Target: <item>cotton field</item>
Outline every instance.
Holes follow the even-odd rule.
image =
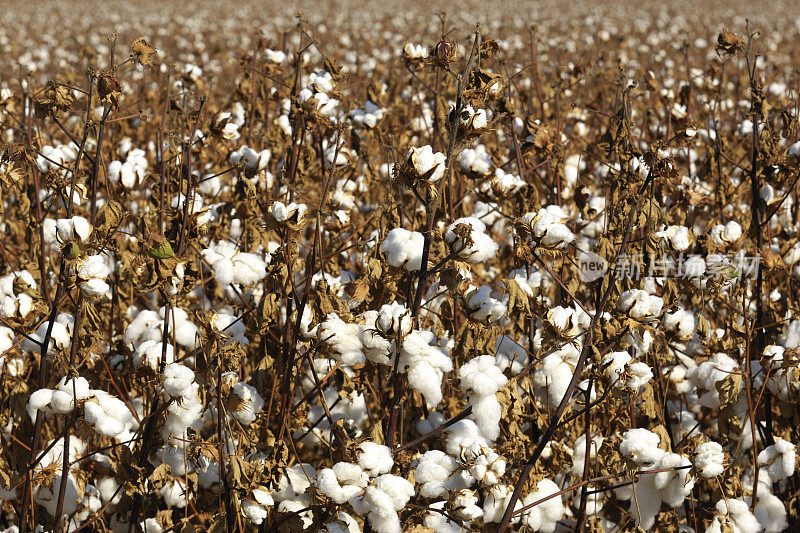
[[[744,533],[800,531],[800,478],[797,474],[800,415],[800,12],[792,2],[550,2],[375,3],[137,2],[37,2],[5,4],[0,43],[0,532],[325,532],[329,533],[592,532]]]

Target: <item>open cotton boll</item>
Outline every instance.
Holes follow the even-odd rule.
[[[430,410],[442,400],[441,386],[444,373],[452,370],[453,366],[449,354],[437,345],[434,332],[414,330],[404,338],[401,349],[398,369],[407,374],[408,381],[411,387],[422,394]]]
[[[94,399],[91,399],[84,404],[84,418],[86,422],[92,426],[97,433],[110,437],[116,437],[128,429],[133,427],[135,423],[133,417],[125,403],[121,400],[101,390],[94,390]]]
[[[229,406],[229,411],[232,416],[244,426],[251,424],[257,417],[264,405],[264,400],[253,386],[240,382],[234,385],[231,393],[237,397],[234,405]]]
[[[448,226],[444,236],[445,240],[461,260],[471,263],[482,263],[491,259],[499,249],[499,245],[486,232],[486,226],[480,219],[473,217],[461,217]]]
[[[495,360],[495,364],[503,371],[508,370],[513,376],[518,374],[530,363],[530,357],[527,351],[520,343],[515,341],[510,337],[503,335],[498,338],[495,344],[495,349],[496,353]]]
[[[473,408],[469,418],[475,422],[485,437],[494,441],[499,435],[501,429],[499,424],[502,412],[502,408],[496,397],[496,392],[507,383],[507,379],[495,362],[495,358],[490,355],[481,355],[470,360],[459,369],[460,385],[461,390],[469,394],[469,405]]]
[[[319,471],[315,481],[315,485],[320,492],[331,499],[336,503],[340,505],[357,495],[361,493],[368,483],[369,478],[365,472],[357,465],[345,462],[340,462],[335,464],[332,468],[326,468]]]
[[[674,332],[679,339],[684,340],[688,340],[692,338],[695,333],[696,327],[696,319],[695,315],[692,311],[688,311],[684,309],[679,309],[672,313],[668,312],[664,314],[664,326],[667,331]]]
[[[381,251],[390,265],[399,268],[403,268],[410,272],[419,270],[421,266],[422,255],[424,240],[424,236],[418,232],[409,231],[403,228],[395,228],[389,232],[381,245]]]
[[[418,459],[414,475],[415,482],[421,485],[419,492],[420,496],[428,498],[439,497],[446,497],[449,490],[453,488],[453,484],[457,478],[450,476],[460,467],[454,458],[439,450],[429,450]]]
[[[766,533],[780,533],[788,530],[787,512],[784,503],[781,499],[774,495],[765,491],[759,491],[757,501],[754,511],[754,515]],[[749,497],[745,500],[752,501]]]
[[[265,169],[267,166],[271,157],[271,152],[267,149],[258,152],[247,146],[243,145],[237,150],[233,152],[229,155],[229,162],[233,165],[242,165],[247,169],[253,171],[259,171]]]
[[[478,321],[490,324],[502,323],[507,312],[507,306],[501,301],[491,297],[492,288],[486,285],[473,289],[466,293],[467,302],[467,306],[471,311],[470,316],[474,319]]]
[[[277,502],[282,502],[288,500],[293,500],[304,494],[312,485],[317,473],[315,468],[311,465],[307,463],[301,463],[284,469],[282,476],[279,480],[277,490],[272,493],[273,499]]]
[[[695,468],[704,478],[711,478],[721,475],[724,471],[724,465],[725,457],[722,446],[718,443],[710,441],[699,444],[695,451],[696,455],[694,463]]]
[[[86,296],[93,297],[101,296],[106,294],[110,291],[110,287],[104,280],[111,274],[111,270],[101,255],[94,255],[86,258],[79,266],[77,270],[78,283],[81,290]]]
[[[394,460],[390,449],[386,446],[369,441],[365,441],[360,444],[358,448],[358,465],[371,477],[375,477],[389,472],[394,464]]]
[[[677,252],[685,252],[691,245],[693,240],[693,236],[689,228],[682,226],[677,226],[673,225],[668,227],[664,230],[654,233],[655,236],[667,241],[670,247]]]
[[[633,359],[627,351],[618,351],[616,352],[612,352],[604,356],[603,361],[603,365],[605,369],[604,373],[609,379],[612,384],[617,387],[621,387],[625,384],[623,377],[626,365]]]
[[[624,433],[620,445],[620,453],[625,457],[638,465],[647,465],[652,464],[661,459],[665,452],[659,448],[660,438],[657,434],[643,428],[636,428],[628,430]]]
[[[326,320],[319,325],[317,334],[319,339],[327,344],[331,348],[333,357],[347,365],[354,365],[363,363],[366,358],[363,348],[360,336],[360,330],[358,325],[344,322],[338,315],[332,313],[327,316]]]
[[[265,278],[267,262],[257,255],[251,253],[239,252],[236,245],[225,240],[201,251],[201,256],[210,265],[219,284],[225,286],[234,283],[247,286],[255,284]]]
[[[73,216],[72,218],[66,219],[58,219],[56,222],[56,228],[59,238],[64,242],[74,240],[87,242],[92,232],[92,226],[86,218],[79,216]]]
[[[586,436],[583,432],[575,441],[573,445],[573,463],[571,471],[576,478],[582,478],[585,466],[586,452]],[[597,435],[592,435],[589,447],[589,455],[590,461],[594,459],[604,440],[603,436]]]
[[[469,459],[469,472],[481,485],[489,487],[499,482],[500,478],[504,475],[506,467],[506,460],[489,447],[476,443],[466,448],[465,457]]]
[[[563,503],[561,496],[559,495],[546,500],[520,514],[523,523],[529,527],[534,531],[544,533],[552,533],[555,529],[558,521],[564,516],[566,509]],[[522,499],[522,507],[527,506],[554,494],[558,493],[561,489],[552,480],[545,478],[540,481],[536,486],[536,490]]]
[[[190,392],[195,376],[193,371],[187,367],[177,363],[173,363],[166,366],[163,374],[162,389],[167,395],[173,398],[180,398]]]
[[[719,393],[716,387],[716,383],[725,379],[738,368],[738,363],[724,353],[716,353],[712,358],[696,366],[687,369],[686,377],[697,389],[699,396],[697,401],[699,405],[714,409],[720,407],[721,403],[719,397]]]
[[[709,233],[709,239],[717,246],[724,247],[738,240],[742,235],[742,229],[740,224],[735,221],[731,221],[724,225],[720,224],[713,227]]]
[[[483,144],[479,144],[474,148],[463,149],[459,156],[459,164],[462,171],[483,175],[487,175],[491,173],[493,167],[493,163],[491,157],[486,148]]]
[[[796,458],[795,447],[792,443],[781,438],[777,438],[774,443],[760,452],[757,457],[758,464],[763,468],[766,467],[772,481],[775,482],[791,477],[795,470],[795,462]]]
[[[285,204],[279,201],[275,201],[269,208],[269,212],[274,220],[280,223],[285,222],[290,219],[300,220],[303,217],[307,210],[307,206],[304,204],[299,204],[292,202]]]
[[[632,318],[637,320],[644,321],[650,320],[660,313],[664,303],[662,298],[650,295],[647,291],[638,289],[634,289],[623,292],[620,296],[618,303],[618,308]]]
[[[419,148],[411,147],[407,153],[406,157],[411,166],[419,177],[423,177],[429,183],[434,183],[440,179],[444,174],[446,166],[446,156],[440,152],[433,152],[431,145],[426,145]]]
[[[575,236],[572,232],[563,222],[566,217],[563,217],[552,209],[546,208],[542,208],[537,212],[533,212],[527,213],[521,217],[520,222],[523,233],[530,237],[536,245],[552,250],[562,249],[575,240]]]
[[[374,128],[377,124],[384,116],[385,110],[380,108],[369,100],[365,102],[364,109],[356,109],[350,112],[350,117],[355,123],[368,128]]]
[[[657,465],[657,469],[665,471],[654,474],[653,481],[654,485],[660,492],[660,498],[666,503],[672,507],[676,507],[682,504],[685,498],[690,494],[694,484],[694,480],[689,477],[689,470],[687,467],[691,466],[691,462],[686,458],[678,454],[667,452],[662,456]]]
[[[721,533],[725,532],[740,533],[759,533],[764,530],[761,525],[753,514],[750,512],[749,507],[744,501],[736,499],[724,499],[718,501],[715,506],[717,512],[710,526],[706,529],[706,533]]]
[[[629,377],[626,383],[627,388],[633,392],[637,392],[653,378],[653,373],[651,368],[644,362],[635,362],[627,364],[627,373]]]
[[[560,348],[544,357],[540,366],[534,369],[533,376],[534,392],[538,400],[552,408],[558,406],[565,394],[575,369],[580,352],[578,348],[572,343],[566,343]]]
[[[445,449],[447,453],[453,456],[459,456],[466,449],[470,449],[476,446],[481,446],[490,447],[491,443],[481,432],[476,423],[469,419],[463,419],[447,428],[446,430]]]

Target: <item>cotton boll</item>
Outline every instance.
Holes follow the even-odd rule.
[[[724,472],[724,462],[725,458],[721,444],[712,441],[709,441],[698,445],[695,451],[696,455],[694,464],[695,468],[703,477],[708,478],[716,477]]]
[[[469,404],[473,409],[470,417],[478,426],[485,437],[493,441],[499,436],[500,428],[499,424],[502,410],[501,406],[496,397],[496,392],[507,383],[507,379],[495,364],[495,358],[490,355],[483,355],[472,359],[459,369],[460,385],[461,390],[470,393]]]
[[[398,268],[403,268],[410,272],[419,270],[421,267],[422,251],[424,240],[423,234],[416,232],[411,232],[402,228],[395,228],[388,233],[381,246],[381,250],[389,264]]]
[[[767,493],[759,492],[756,505],[754,510],[754,514],[760,525],[762,526],[765,533],[779,533],[788,530],[787,512],[785,506],[782,500],[773,494]]]
[[[672,507],[676,507],[682,504],[685,498],[690,494],[695,482],[689,478],[689,469],[685,467],[691,466],[691,462],[686,458],[674,453],[665,453],[657,465],[657,469],[661,470],[666,469],[675,469],[675,470],[655,473],[653,481],[655,486],[660,492],[660,498],[666,503]]]
[[[586,436],[583,432],[575,441],[573,445],[573,463],[571,473],[577,478],[582,478],[584,470],[586,457]],[[594,459],[603,442],[604,438],[598,435],[592,435],[589,447],[589,456],[590,460]]]
[[[253,386],[240,382],[233,386],[232,392],[237,398],[233,406],[230,407],[230,412],[232,416],[244,426],[251,424],[256,419],[258,414],[262,409],[264,405],[264,400]]]
[[[717,512],[713,522],[708,531],[712,530],[716,526],[717,531],[721,531],[722,523],[732,528],[734,533],[757,533],[763,530],[755,516],[750,512],[749,507],[744,501],[735,499],[725,499],[718,501],[715,507]]]
[[[314,483],[321,493],[330,498],[336,503],[340,505],[362,492],[367,485],[369,479],[366,473],[357,465],[350,463],[340,462],[335,464],[332,468],[321,469],[318,473]]]
[[[515,341],[510,337],[503,335],[498,338],[495,344],[495,349],[496,353],[495,360],[495,364],[503,371],[508,370],[513,375],[519,374],[529,364],[530,358],[526,350],[520,343]]]
[[[501,301],[491,297],[492,289],[488,286],[484,286],[468,291],[466,295],[468,309],[470,309],[472,318],[478,321],[490,324],[502,323],[507,312],[507,306]]]
[[[424,177],[428,183],[435,183],[444,175],[446,164],[446,158],[444,154],[440,152],[433,152],[431,145],[426,145],[420,148],[411,147],[406,156],[408,162],[419,177]]]
[[[162,342],[153,340],[148,340],[138,346],[133,356],[133,365],[138,368],[144,366],[149,368],[154,371],[158,371],[162,354],[164,351]],[[165,364],[171,364],[174,360],[174,347],[170,344],[166,344]]]
[[[630,376],[626,383],[627,388],[633,392],[637,392],[653,378],[653,373],[650,367],[646,363],[640,362],[635,362],[627,365],[627,374]]]
[[[714,409],[720,407],[719,393],[716,388],[716,383],[725,379],[738,368],[738,364],[732,359],[724,353],[717,353],[710,359],[697,366],[692,367],[687,370],[686,375],[687,379],[697,388],[700,395],[698,399],[698,404],[702,406]]]
[[[453,456],[460,456],[464,449],[468,449],[476,446],[484,446],[489,447],[491,443],[482,434],[476,423],[469,419],[463,419],[447,428],[447,437],[445,441],[445,449],[447,453]]]
[[[563,219],[559,216],[555,215],[551,209],[543,208],[536,212],[527,213],[521,217],[519,228],[523,235],[528,237],[537,245],[547,249],[555,250],[564,248],[575,240],[575,236],[569,228],[563,223]]]
[[[473,217],[464,217],[456,220],[447,228],[444,236],[445,240],[461,260],[472,263],[483,263],[494,257],[500,246],[486,233],[486,226],[480,219]]]
[[[534,370],[533,375],[534,392],[539,400],[553,408],[558,406],[565,394],[577,363],[580,351],[573,343],[567,343],[557,350],[545,356],[540,366]]]
[[[633,289],[624,292],[620,295],[618,303],[618,308],[632,318],[642,321],[650,320],[660,313],[663,306],[663,299],[659,297],[653,296],[643,290]]]
[[[691,233],[689,228],[682,226],[674,226],[674,225],[666,228],[665,230],[657,232],[653,235],[667,241],[672,249],[678,252],[685,252],[690,246],[693,240],[693,236]]]
[[[772,481],[775,482],[788,478],[794,473],[796,456],[794,444],[778,437],[774,443],[760,452],[757,457],[758,464],[762,467],[766,467]]]
[[[660,441],[660,437],[656,434],[646,429],[640,428],[635,428],[624,432],[620,447],[620,453],[628,459],[639,465],[653,464],[661,458],[665,452],[658,448]]]
[[[358,464],[370,477],[375,477],[389,472],[394,464],[394,460],[391,451],[388,447],[369,441],[365,441],[359,445]]]
[[[181,509],[185,507],[187,503],[186,496],[186,491],[181,481],[176,480],[163,486],[159,491],[159,493],[167,506]]]
[[[415,482],[421,485],[420,491],[420,495],[427,498],[438,497],[446,497],[448,492],[447,482],[451,475],[458,467],[456,460],[452,457],[439,450],[430,450],[421,456],[418,461],[414,474]]]
[[[415,330],[405,337],[400,353],[399,370],[407,374],[409,385],[424,396],[429,409],[438,404],[442,398],[441,385],[444,373],[452,370],[452,362],[448,354],[435,344],[436,337],[432,332]]]
[[[318,337],[329,346],[333,352],[333,356],[347,365],[354,365],[363,363],[366,358],[360,336],[360,330],[358,325],[344,322],[338,315],[332,313],[327,316],[326,320],[319,325],[318,330]]]
[[[523,524],[527,525],[535,531],[545,533],[551,533],[555,530],[557,523],[564,515],[566,511],[560,495],[549,498],[521,514]],[[554,482],[546,478],[538,482],[535,491],[526,496],[522,501],[523,507],[560,492],[560,488]]]

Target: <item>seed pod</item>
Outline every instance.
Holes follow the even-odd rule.
[[[154,239],[154,245],[147,249],[147,254],[156,259],[166,259],[174,257],[176,256],[168,240],[163,237],[158,237]]]

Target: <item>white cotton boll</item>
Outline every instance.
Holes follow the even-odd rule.
[[[472,263],[483,263],[494,257],[500,247],[486,232],[486,226],[480,219],[473,217],[461,217],[448,226],[444,236],[445,240],[457,254],[460,259]]]
[[[756,505],[754,510],[754,514],[759,523],[764,529],[765,533],[779,533],[787,530],[788,525],[786,508],[782,500],[778,497],[769,493],[759,492]]]
[[[492,288],[484,285],[467,293],[467,306],[471,311],[470,316],[474,319],[478,321],[490,324],[499,323],[503,321],[507,312],[507,306],[501,301],[491,297]]]
[[[575,240],[575,236],[572,232],[563,222],[566,218],[556,213],[554,209],[549,209],[555,206],[550,206],[547,208],[543,208],[536,212],[527,213],[521,217],[521,222],[526,225],[530,232],[530,236],[536,244],[549,249],[562,249]]]
[[[459,375],[461,379],[460,388],[469,394],[469,404],[473,409],[470,417],[477,425],[486,438],[494,440],[499,436],[500,428],[499,424],[502,411],[502,407],[496,397],[496,392],[507,383],[507,379],[495,364],[495,358],[490,355],[482,355],[471,360],[459,369]]]
[[[678,252],[685,252],[690,246],[693,239],[690,229],[684,226],[677,226],[673,225],[666,228],[665,230],[657,232],[654,235],[667,241],[672,249]]]
[[[51,389],[39,389],[31,394],[29,398],[28,404],[31,409],[36,410],[44,410],[50,403],[52,399],[54,391]]]
[[[582,478],[585,466],[586,452],[586,436],[583,432],[575,441],[573,445],[573,463],[571,473],[577,478]],[[598,435],[592,435],[589,447],[589,455],[590,461],[596,457],[596,454],[602,445],[604,438]]]
[[[96,432],[103,435],[113,437],[121,433],[125,430],[125,426],[121,421],[109,416],[100,404],[93,402],[87,402],[84,406],[84,418],[87,423],[94,427]]]
[[[637,392],[653,378],[653,373],[651,368],[646,363],[640,362],[635,362],[627,365],[627,374],[630,376],[626,383],[627,388],[633,392]]]
[[[564,516],[566,510],[560,495],[551,497],[551,498],[520,514],[523,523],[529,526],[534,531],[545,533],[552,533],[555,529],[558,521]],[[560,488],[552,480],[545,478],[538,482],[535,491],[526,496],[522,501],[523,507],[531,504],[559,492]]]
[[[694,464],[696,470],[705,478],[711,478],[721,475],[724,471],[724,464],[725,458],[722,446],[718,443],[710,441],[699,444],[695,450],[696,456]]]
[[[633,289],[624,292],[620,295],[618,303],[618,308],[632,318],[642,321],[650,320],[660,313],[663,306],[663,299],[659,297],[650,295],[646,290]]]
[[[660,436],[644,428],[635,428],[624,432],[620,447],[620,453],[628,459],[639,465],[645,465],[652,464],[661,459],[665,452],[658,448],[660,441]]]
[[[381,252],[385,255],[386,259],[389,264],[398,268],[403,268],[410,272],[419,270],[421,265],[424,237],[421,233],[409,231],[402,228],[395,228],[388,233],[381,246]]]
[[[447,437],[445,440],[445,449],[447,453],[453,456],[460,456],[463,450],[471,448],[475,446],[483,446],[488,447],[491,445],[490,441],[483,436],[480,430],[475,422],[469,419],[463,419],[447,428]]]
[[[527,367],[530,361],[530,357],[527,351],[520,343],[515,341],[510,337],[504,335],[499,337],[495,344],[495,349],[496,353],[495,360],[495,364],[503,371],[508,370],[513,375],[519,374],[523,369]]]
[[[235,407],[230,409],[231,415],[242,424],[246,426],[255,421],[259,412],[261,411],[264,405],[264,400],[253,386],[240,382],[234,385],[232,393],[238,397],[238,401]]]
[[[534,370],[533,375],[534,392],[539,400],[553,408],[559,405],[567,390],[576,366],[580,352],[573,343],[567,343],[557,350],[547,355],[542,361],[541,365]]]
[[[486,175],[491,173],[493,165],[491,157],[487,151],[486,147],[482,144],[478,144],[475,148],[469,148],[462,150],[459,156],[459,164],[462,170],[466,172],[470,172],[481,175]]]
[[[278,486],[278,490],[271,495],[276,502],[281,502],[287,500],[292,500],[305,493],[312,484],[313,480],[316,476],[316,471],[313,466],[307,463],[302,463],[284,469],[284,472],[279,481]]]
[[[415,495],[414,485],[405,479],[401,477],[388,474],[383,474],[375,479],[375,487],[379,490],[388,495],[395,511],[400,511],[405,507],[411,497]]]
[[[423,435],[431,432],[444,424],[446,420],[443,414],[436,411],[434,411],[429,413],[427,417],[416,422],[415,427],[418,434]]]
[[[755,516],[750,512],[749,507],[744,501],[736,499],[724,499],[717,502],[715,507],[717,512],[714,521],[720,525],[724,523],[732,529],[734,533],[758,533],[762,531],[762,528]],[[713,528],[713,523],[709,530]]]
[[[261,525],[268,515],[268,510],[257,503],[247,500],[242,500],[242,510],[246,518],[255,525]]]
[[[424,526],[437,533],[463,533],[464,529],[455,522],[450,520],[449,517],[441,512],[447,502],[442,501],[431,504],[427,507],[431,509],[425,516],[423,523]],[[460,512],[454,512],[454,517],[461,520],[466,520],[462,517]]]
[[[186,490],[182,485],[182,481],[177,480],[163,486],[160,490],[159,493],[167,506],[180,509],[185,507],[187,502],[186,497]]]
[[[693,312],[682,309],[678,309],[673,313],[667,312],[664,316],[664,326],[667,331],[674,332],[679,339],[683,340],[687,340],[691,339],[695,332],[696,328],[696,318]]]
[[[477,481],[483,485],[488,487],[498,483],[500,478],[504,475],[506,466],[506,460],[490,448],[477,443],[475,443],[464,449],[463,458],[466,459],[469,465],[469,473]]]
[[[684,500],[691,492],[695,482],[689,476],[689,469],[685,467],[691,466],[691,462],[686,458],[678,454],[672,453],[665,453],[657,465],[657,469],[675,469],[675,470],[656,473],[653,480],[654,485],[661,493],[661,499],[673,508],[682,504]]]
[[[420,491],[420,495],[427,498],[438,497],[447,497],[448,489],[447,483],[448,479],[458,467],[458,464],[454,458],[439,450],[429,450],[419,458],[414,474],[415,482],[421,485]]]
[[[724,247],[738,240],[742,235],[742,229],[740,224],[735,221],[731,221],[724,225],[720,224],[715,226],[710,230],[709,235],[710,240],[717,246]]]
[[[619,351],[617,352],[612,352],[604,356],[603,365],[605,368],[605,374],[615,386],[620,387],[625,383],[622,379],[626,366],[632,359],[629,353],[625,351]]]
[[[341,505],[350,499],[361,493],[368,483],[369,479],[366,473],[362,471],[360,467],[351,463],[341,462],[335,464],[332,468],[321,469],[318,473],[314,483],[321,493],[330,498],[336,503]]]
[[[773,445],[769,446],[760,452],[757,457],[758,464],[762,467],[766,467],[772,481],[775,482],[788,478],[794,473],[796,456],[794,444],[778,437]]]
[[[318,338],[331,347],[335,359],[341,361],[347,365],[354,365],[363,363],[366,358],[360,338],[358,325],[344,322],[338,315],[332,313],[327,316],[326,320],[319,325],[318,330]]]
[[[191,386],[194,382],[194,372],[190,369],[178,363],[172,363],[165,367],[163,376],[162,387],[166,394],[174,398],[180,398],[191,392]]]
[[[398,369],[407,374],[409,385],[423,396],[429,409],[437,405],[442,399],[441,385],[444,373],[453,370],[452,361],[447,353],[437,346],[435,334],[431,332],[414,330],[404,338],[401,350]]]
[[[359,445],[358,460],[358,465],[371,477],[375,477],[389,472],[394,464],[393,456],[390,449],[386,446],[369,441],[365,441]]]
[[[410,164],[414,169],[418,176],[424,176],[429,183],[434,183],[440,179],[444,174],[446,166],[446,156],[440,152],[433,152],[431,145],[426,145],[420,148],[411,147],[408,152],[406,157]]]
[[[698,390],[699,397],[697,401],[699,405],[714,409],[720,407],[721,403],[719,398],[719,394],[716,388],[716,383],[725,379],[738,368],[738,364],[732,359],[724,353],[717,353],[710,359],[696,366],[687,369],[686,377]]]

